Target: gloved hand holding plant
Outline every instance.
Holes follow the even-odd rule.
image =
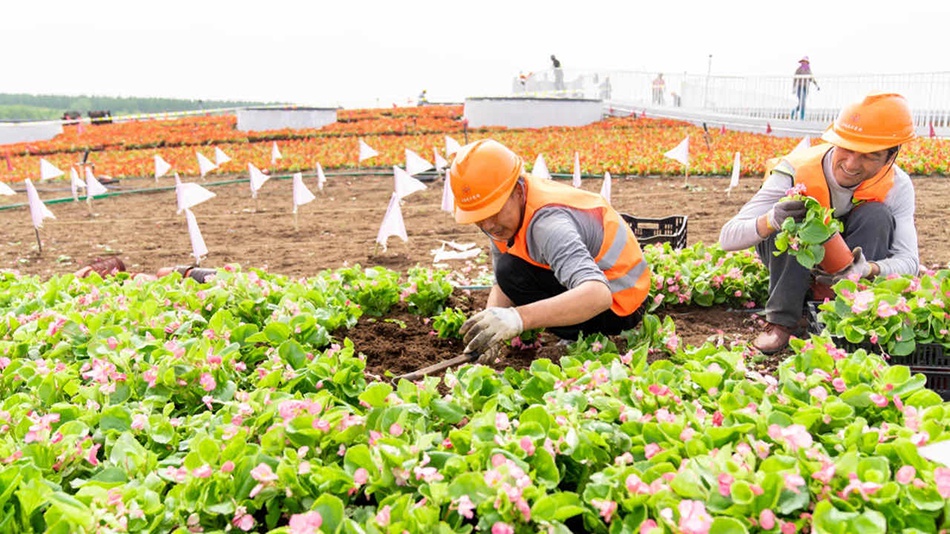
[[[785,205],[792,201],[801,201],[804,205],[804,215],[799,221],[791,214],[782,221],[775,238],[776,256],[786,252],[794,257],[805,268],[811,270],[823,260],[825,253],[823,244],[843,229],[841,222],[834,218],[832,209],[823,206],[815,199],[804,194],[805,189],[804,185],[797,185],[787,191],[787,196],[780,200],[772,210],[776,211],[781,206],[784,212],[795,211],[785,209]],[[797,203],[791,207],[798,207]]]

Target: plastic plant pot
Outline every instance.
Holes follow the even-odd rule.
[[[852,252],[843,238],[840,233],[835,233],[830,239],[823,244],[825,253],[823,260],[819,263],[819,267],[825,272],[831,274],[835,274],[845,269],[853,263],[854,259]]]

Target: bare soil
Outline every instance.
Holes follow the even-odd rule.
[[[316,192],[315,178],[305,178],[318,199],[300,208],[296,228],[292,211],[292,181],[276,176],[252,199],[246,178],[211,184],[192,178],[218,195],[193,209],[209,252],[202,266],[217,266],[232,263],[292,276],[306,276],[347,265],[382,266],[399,271],[433,262],[432,252],[444,241],[473,242],[487,250],[487,239],[473,226],[457,226],[449,214],[441,211],[442,181],[428,181],[429,188],[405,198],[401,208],[409,240],[406,244],[393,236],[386,251],[374,244],[393,189],[393,176],[380,173],[363,176],[330,176],[324,192]],[[174,188],[165,180],[158,189],[153,179],[130,179],[107,184],[113,195],[87,202],[72,202],[68,188],[61,183],[39,183],[40,195],[57,218],[47,219],[39,232],[43,251],[38,248],[28,209],[14,204],[25,202],[25,195],[0,198],[0,224],[6,231],[0,246],[0,268],[46,277],[75,270],[97,257],[118,255],[132,272],[154,272],[161,267],[193,263],[185,216],[177,213]],[[746,177],[732,194],[725,194],[728,178],[691,177],[687,186],[682,177],[614,178],[611,201],[620,211],[639,217],[658,218],[673,215],[688,215],[688,243],[715,243],[721,227],[757,189],[759,180]],[[462,348],[456,340],[441,340],[430,334],[431,325],[399,309],[389,320],[365,318],[347,334],[367,356],[367,372],[374,375],[399,374],[460,354]],[[945,222],[950,191],[950,179],[936,177],[916,177],[917,223],[922,264],[931,268],[950,266],[950,229]],[[747,312],[693,307],[669,311],[685,344],[698,345],[706,341],[729,343],[750,341],[758,331],[755,316]],[[563,350],[546,337],[540,349],[509,354],[503,364],[526,368],[535,357],[558,358]],[[455,294],[456,302],[475,311],[484,305],[485,292],[473,291],[471,295]],[[583,188],[599,192],[601,179],[584,180]],[[773,368],[780,356],[762,361],[763,368]]]

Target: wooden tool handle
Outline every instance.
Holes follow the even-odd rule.
[[[414,381],[423,378],[423,377],[446,369],[453,366],[474,361],[480,356],[473,352],[464,354],[417,370],[409,373],[393,377],[393,382],[403,379]]]

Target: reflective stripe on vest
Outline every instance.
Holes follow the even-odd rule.
[[[824,207],[831,207],[830,194],[822,163],[823,158],[834,146],[826,143],[807,149],[801,150],[784,157],[772,170],[792,177],[795,184],[803,184],[806,188],[805,194],[817,200]],[[882,203],[894,184],[894,170],[892,164],[881,174],[864,181],[854,190],[853,197],[854,201],[861,202],[870,201]]]
[[[528,175],[525,179],[526,202],[523,224],[514,238],[512,246],[508,248],[507,243],[495,241],[500,251],[514,255],[536,266],[551,270],[550,266],[536,261],[529,256],[527,248],[527,230],[537,210],[547,206],[560,206],[583,210],[599,210],[603,225],[603,242],[594,260],[606,276],[612,296],[611,309],[620,316],[626,316],[634,312],[646,298],[650,290],[651,272],[643,258],[641,250],[629,226],[609,204],[599,195],[549,180],[536,179]]]

